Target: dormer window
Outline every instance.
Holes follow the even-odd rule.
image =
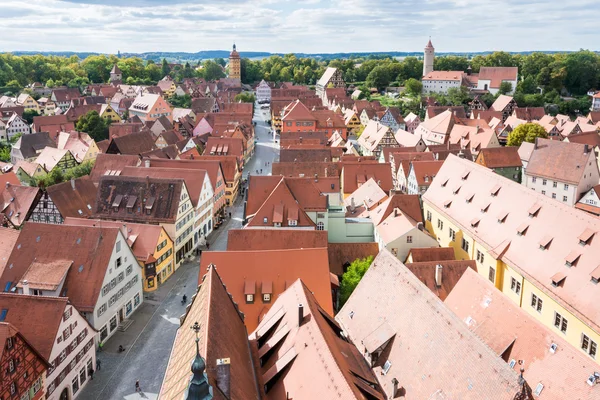
[[[529,217],[532,218],[537,216],[540,209],[541,209],[541,205],[540,205],[536,203],[529,209],[528,214],[529,212]]]
[[[298,222],[297,220],[288,220],[288,225],[291,226],[297,226]]]
[[[481,212],[484,213],[486,213],[488,211],[490,204],[488,204],[490,203],[486,204],[481,208]]]
[[[502,224],[503,223],[504,223],[507,217],[508,213],[509,212],[503,211],[498,216],[498,223]]]
[[[246,281],[245,284],[244,289],[244,293],[246,301],[249,304],[254,303],[254,296],[256,292],[256,286],[255,281]]]
[[[448,200],[444,202],[444,208],[449,208],[452,202],[451,200]]]
[[[579,259],[581,255],[580,253],[576,251],[573,251],[566,257],[565,262],[565,263],[567,267],[571,267],[577,264],[577,262]]]
[[[468,178],[470,171],[466,171],[462,174],[461,178],[462,180],[466,180]]]
[[[444,179],[446,180],[443,180],[441,186],[444,187],[445,187],[448,181],[448,179]]]
[[[579,240],[579,244],[582,246],[588,245],[591,241],[595,233],[595,232],[588,228],[586,228],[582,234],[578,237]]]
[[[473,198],[474,198],[474,194],[471,194],[467,196],[466,199],[466,203],[471,203]]]
[[[492,197],[496,197],[498,194],[501,187],[499,184],[496,184],[492,189],[490,193]]]
[[[263,219],[263,223],[266,224],[268,223],[268,217],[264,217]]]
[[[527,223],[523,223],[517,228],[517,232],[518,236],[524,236],[529,226]]]
[[[552,240],[552,237],[548,235],[546,235],[539,243],[540,249],[543,250],[547,250]]]

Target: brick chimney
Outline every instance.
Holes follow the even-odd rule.
[[[298,306],[298,326],[301,326],[304,318],[304,308],[302,303],[301,302]]]
[[[29,283],[28,285],[28,280],[23,280],[22,284],[23,288],[22,287],[23,293],[24,295],[28,295],[30,294]]]

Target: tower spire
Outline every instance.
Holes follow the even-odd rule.
[[[198,322],[195,322],[191,329],[195,332],[196,336],[195,342],[196,344],[196,355],[193,362],[192,361],[191,371],[193,375],[188,386],[188,392],[186,396],[186,400],[209,400],[213,398],[212,392],[212,388],[208,383],[208,379],[205,372],[206,364],[199,352],[199,336],[200,326]]]

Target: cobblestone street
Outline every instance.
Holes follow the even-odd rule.
[[[79,397],[83,399],[156,399],[159,393],[173,343],[179,324],[179,319],[186,307],[180,303],[184,293],[189,300],[195,292],[198,280],[200,256],[188,260],[174,273],[172,277],[154,292],[144,294],[144,304],[132,315],[133,322],[125,332],[118,331],[108,342],[98,354],[102,369],[96,371],[94,378],[81,391]],[[255,114],[257,143],[254,156],[250,159],[244,171],[244,178],[262,168],[262,175],[268,175],[271,171],[271,163],[279,159],[278,145],[270,133],[270,126],[264,122],[268,113],[258,109]],[[228,229],[241,228],[243,215],[243,199],[241,195],[231,209],[232,217],[211,234],[208,239],[212,251],[226,250]],[[139,379],[143,393],[135,393],[135,383]],[[125,347],[125,352],[118,353],[119,344]]]

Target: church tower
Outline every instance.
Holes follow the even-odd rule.
[[[241,59],[239,54],[236,49],[236,45],[234,43],[233,49],[229,57],[229,78],[241,80]]]
[[[424,49],[423,70],[423,76],[427,76],[426,75],[434,70],[434,64],[435,50],[432,44],[430,38],[429,41],[427,45]]]

